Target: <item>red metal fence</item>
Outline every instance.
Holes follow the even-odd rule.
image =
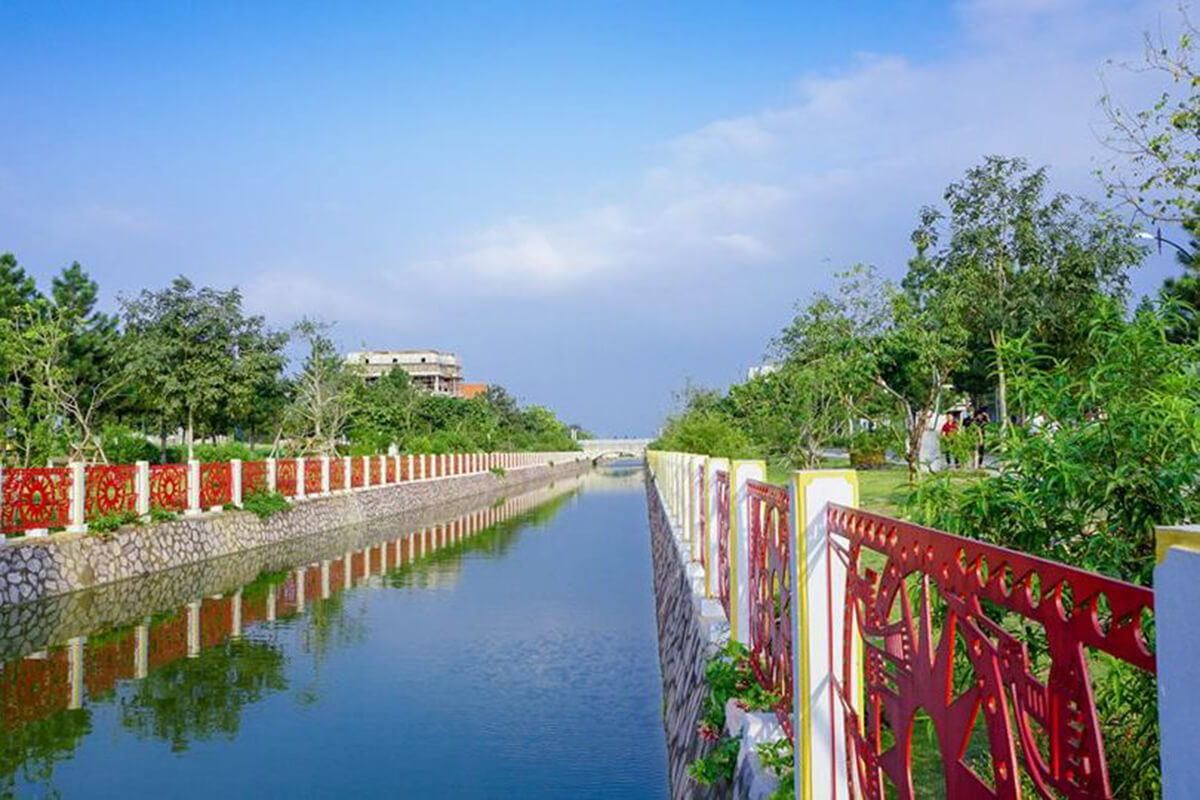
[[[305,494],[312,495],[319,495],[323,490],[323,467],[321,459],[311,458],[305,460],[304,481]]]
[[[242,463],[241,472],[241,489],[243,498],[255,492],[266,492],[268,488],[268,466],[266,462],[260,461],[248,461]]]
[[[163,464],[161,465],[151,465],[149,469],[150,495],[150,508],[166,511],[177,512],[185,510],[188,504],[188,467],[182,464]]]
[[[788,736],[792,736],[792,593],[790,502],[787,488],[751,480],[747,482],[749,536],[747,545],[749,560],[747,572],[751,665],[762,686],[778,697],[776,713]]]
[[[275,485],[276,491],[286,497],[295,497],[298,490],[298,467],[296,459],[280,459],[276,464],[276,478]]]
[[[85,510],[88,518],[96,518],[136,512],[137,506],[137,468],[133,465],[117,465],[113,466],[98,465],[85,467],[85,481],[86,491]]]
[[[68,523],[71,476],[68,468],[31,468],[4,471],[3,490],[3,516],[0,522],[4,530],[19,531],[42,528],[65,527]]]
[[[227,462],[217,462],[213,463],[202,463],[199,468],[200,480],[200,506],[205,509],[223,506],[232,502],[232,465]]]
[[[329,482],[331,491],[339,491],[345,489],[345,461],[341,458],[333,458],[330,463],[330,477]]]
[[[1152,590],[1029,555],[850,508],[830,504],[827,513],[830,549],[847,566],[843,674],[832,688],[844,712],[849,772],[868,798],[883,798],[888,781],[904,796],[912,796],[912,722],[922,709],[932,722],[941,749],[947,797],[1021,797],[1022,786],[1031,787],[1042,797],[1109,798],[1112,794],[1090,678],[1088,651],[1099,651],[1154,674],[1157,668],[1142,625],[1154,615]],[[864,652],[861,688],[851,653],[860,645]],[[969,741],[986,741],[986,753],[968,754]],[[1029,634],[1045,643],[1031,655]],[[986,736],[972,736],[981,727]]]

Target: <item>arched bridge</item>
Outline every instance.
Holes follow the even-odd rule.
[[[585,455],[594,461],[610,458],[626,457],[637,458],[644,458],[647,447],[652,440],[648,439],[586,439],[579,442]]]

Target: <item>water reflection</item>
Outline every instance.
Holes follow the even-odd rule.
[[[114,712],[120,728],[141,739],[165,742],[172,752],[183,753],[199,741],[237,736],[245,708],[290,688],[282,637],[302,632],[302,650],[319,661],[335,649],[363,641],[366,625],[345,612],[345,593],[360,587],[450,588],[458,579],[463,556],[475,552],[504,556],[523,526],[549,520],[585,482],[572,478],[515,498],[503,500],[424,525],[424,520],[393,533],[356,531],[299,543],[318,559],[260,573],[253,581],[163,610],[149,611],[147,598],[205,593],[231,569],[234,574],[256,558],[279,559],[281,554],[248,554],[122,585],[8,610],[0,622],[3,661],[0,670],[0,796],[39,785],[50,792],[55,763],[70,758],[93,730],[93,714]],[[49,628],[61,636],[33,652],[31,644]],[[376,541],[338,553],[330,550],[340,542],[361,542],[365,537]],[[98,615],[108,625],[90,630],[82,627]],[[315,686],[301,687],[300,697],[314,698]]]

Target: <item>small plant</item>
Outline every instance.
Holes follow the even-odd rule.
[[[243,501],[243,509],[254,513],[261,519],[267,519],[279,512],[288,509],[290,505],[284,496],[278,492],[254,491],[245,497]]]
[[[507,471],[502,467],[496,466],[492,466],[489,471],[493,474],[501,478],[506,477]]]
[[[152,506],[150,510],[150,518],[152,522],[163,522],[177,519],[179,515],[175,512],[156,506]]]
[[[795,796],[794,775],[794,752],[792,744],[786,737],[770,742],[766,742],[758,745],[757,754],[762,766],[781,780],[777,789],[771,795],[770,800],[789,800]]]
[[[731,782],[734,776],[740,748],[740,739],[724,737],[718,743],[707,755],[697,759],[688,766],[687,771],[690,777],[699,783],[706,785],[722,782]]]
[[[104,515],[96,519],[89,521],[88,530],[95,533],[107,533],[115,531],[124,525],[139,522],[139,515],[134,511],[122,511]]]

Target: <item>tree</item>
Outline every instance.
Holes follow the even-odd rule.
[[[414,385],[409,375],[403,369],[394,369],[371,382],[361,381],[355,387],[355,399],[349,425],[349,438],[357,444],[362,444],[377,452],[385,449],[392,444],[403,446],[413,433],[414,415],[422,400],[419,391]]]
[[[236,288],[226,291],[196,287],[181,275],[167,288],[156,292],[143,290],[138,297],[121,299],[126,326],[126,346],[140,396],[165,429],[167,424],[184,426],[188,457],[193,458],[196,429],[202,426],[210,430],[222,428],[232,419],[245,419],[253,405],[254,390],[266,377],[278,375],[283,365],[282,350],[284,337],[266,330],[262,317],[243,315],[241,294]]]
[[[1031,170],[1023,159],[991,156],[945,190],[946,212],[929,206],[921,211],[920,222],[912,237],[916,252],[902,286],[918,304],[928,307],[946,303],[962,304],[972,354],[987,356],[967,362],[955,375],[956,386],[974,395],[981,394],[995,378],[997,415],[1003,428],[1009,423],[1008,370],[1002,356],[1006,339],[1032,332],[1052,356],[1066,356],[1082,342],[1077,322],[1097,292],[1123,297],[1128,269],[1139,263],[1143,252],[1132,240],[1132,231],[1099,214],[1093,205],[1063,194],[1049,194],[1046,168]]]
[[[16,258],[11,252],[0,253],[0,319],[12,319],[19,309],[37,304],[43,298],[37,290],[35,280],[20,267]]]
[[[286,423],[292,433],[302,441],[301,452],[335,456],[338,441],[344,433],[354,406],[356,383],[361,379],[348,369],[332,340],[326,335],[329,325],[305,319],[295,325],[294,334],[308,345],[308,353],[301,372],[296,379],[295,395],[287,413]]]

